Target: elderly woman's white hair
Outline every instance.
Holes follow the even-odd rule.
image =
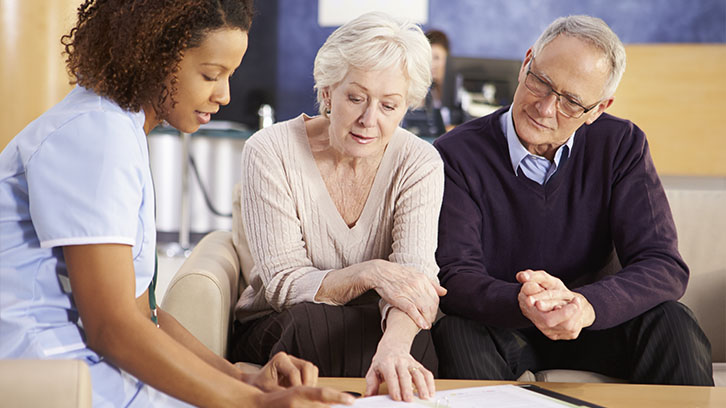
[[[610,76],[603,92],[602,98],[609,98],[614,94],[625,70],[626,64],[626,53],[623,45],[619,38],[603,20],[595,17],[583,15],[573,15],[565,17],[561,17],[552,22],[533,45],[533,56],[536,57],[544,47],[561,34],[578,38],[587,41],[600,49],[609,61],[610,69]]]
[[[326,116],[326,108],[323,98],[323,90],[327,87],[333,87],[342,81],[351,67],[373,71],[401,67],[408,82],[407,105],[412,108],[420,106],[424,99],[431,84],[431,47],[421,28],[414,23],[397,20],[387,14],[380,12],[371,12],[362,15],[338,28],[330,35],[317,54],[314,65],[314,79],[320,113]]]

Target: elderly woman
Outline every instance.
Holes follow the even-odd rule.
[[[392,399],[412,400],[414,385],[423,399],[434,394],[433,377],[438,365],[428,330],[436,315],[439,297],[445,294],[436,277],[438,270],[434,257],[439,214],[443,191],[443,169],[441,159],[431,145],[398,126],[408,108],[420,105],[431,82],[431,48],[421,29],[413,24],[399,22],[382,13],[368,13],[340,27],[326,41],[315,59],[314,76],[321,116],[301,116],[259,131],[249,139],[244,148],[241,190],[236,212],[235,241],[242,252],[248,244],[255,264],[247,277],[249,284],[237,302],[233,358],[262,364],[280,350],[315,362],[323,376],[366,376],[366,394],[377,394],[380,383],[386,381]]]

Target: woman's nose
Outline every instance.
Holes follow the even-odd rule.
[[[373,105],[369,105],[363,113],[360,119],[361,125],[365,127],[372,127],[375,125],[376,117],[376,110]]]
[[[219,81],[219,85],[216,87],[214,92],[212,96],[212,101],[221,105],[227,105],[231,99],[230,92],[229,79],[224,81]]]

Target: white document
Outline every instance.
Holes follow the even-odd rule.
[[[448,390],[436,392],[435,396],[428,400],[415,398],[413,402],[401,402],[392,400],[388,395],[383,395],[357,399],[352,407],[357,408],[381,408],[385,407],[416,408],[484,408],[488,407],[505,408],[523,408],[527,407],[560,408],[573,405],[525,389],[514,385],[498,385]],[[346,408],[351,406],[341,405],[334,405],[335,408]]]

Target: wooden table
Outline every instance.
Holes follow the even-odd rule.
[[[669,408],[704,407],[722,408],[726,407],[726,387],[665,386],[657,385],[616,384],[596,383],[558,383],[534,382],[538,386],[599,405],[607,407]],[[365,380],[361,378],[329,378],[320,378],[318,385],[325,386],[344,391],[354,391],[363,394],[365,390]],[[498,381],[452,380],[436,380],[437,391],[442,390],[490,385],[513,384],[522,384],[524,383]],[[385,384],[381,392],[386,393]]]

